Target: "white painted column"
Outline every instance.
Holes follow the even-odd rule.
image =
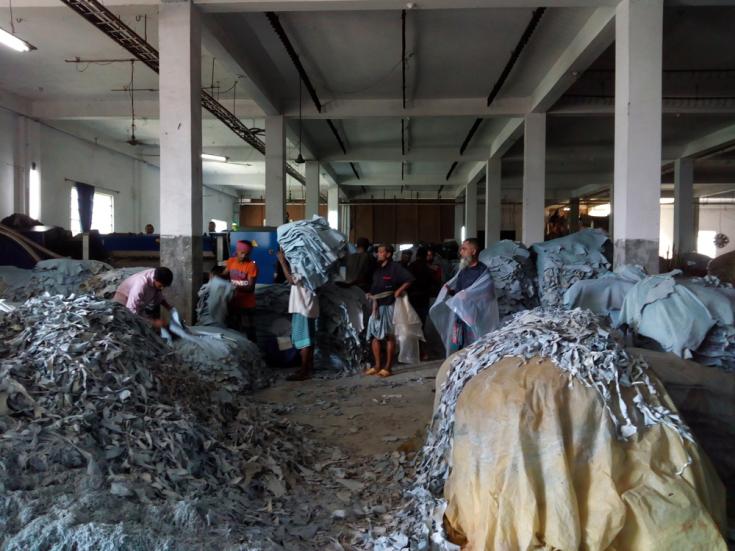
[[[200,286],[202,271],[202,240],[203,196],[201,153],[202,114],[200,101],[201,91],[201,57],[200,16],[197,8],[188,1],[162,3],[159,7],[159,41],[160,61],[159,84],[160,134],[160,265],[170,267],[174,275],[173,285],[166,293],[169,300],[181,313],[188,322],[192,322],[197,292]]]
[[[285,117],[281,115],[266,117],[265,125],[266,135],[266,163],[265,216],[266,226],[276,227],[284,223],[286,210],[286,130]]]
[[[675,160],[675,183],[674,190],[675,194],[674,213],[674,252],[680,254],[696,251],[696,235],[694,223],[693,168],[693,160],[689,158]]]
[[[314,215],[318,215],[319,211],[319,202],[320,198],[319,191],[319,186],[320,174],[318,161],[307,161],[305,165],[305,176],[306,180],[305,189],[305,219],[311,219]]]
[[[455,202],[455,213],[454,218],[455,226],[454,237],[457,243],[461,244],[462,240],[462,228],[465,222],[464,217],[464,202]]]
[[[614,262],[616,266],[624,264],[641,264],[651,273],[658,273],[661,168],[662,48],[663,0],[621,0],[616,9],[615,130],[613,215],[614,221]]]
[[[546,146],[546,115],[542,113],[531,113],[526,116],[524,126],[523,194],[522,201],[522,242],[528,246],[544,240],[545,228],[545,168]]]
[[[485,233],[485,247],[489,247],[500,240],[500,236],[502,221],[501,190],[501,168],[502,162],[500,158],[494,158],[488,160],[486,168]]]
[[[328,221],[331,228],[339,230],[340,226],[339,225],[339,187],[335,184],[331,184],[328,189]]]
[[[468,183],[465,190],[465,207],[464,211],[465,217],[465,237],[470,238],[468,237],[477,238],[477,211],[478,207],[477,180],[473,180]]]

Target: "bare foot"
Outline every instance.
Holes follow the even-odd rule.
[[[369,376],[375,375],[379,373],[380,370],[374,367],[372,367],[364,371],[364,375]]]
[[[302,381],[310,379],[312,375],[310,371],[301,369],[286,378],[287,381]]]
[[[382,369],[377,373],[379,377],[386,378],[391,376],[392,374],[390,370],[386,369]]]

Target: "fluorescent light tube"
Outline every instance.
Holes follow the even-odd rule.
[[[6,31],[0,28],[0,43],[18,52],[26,52],[37,49],[29,43]]]
[[[227,162],[228,158],[224,156],[216,155],[212,154],[202,153],[200,157],[204,160],[222,162]]]

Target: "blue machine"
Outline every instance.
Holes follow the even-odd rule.
[[[230,255],[234,257],[236,244],[238,240],[247,240],[252,242],[254,246],[251,253],[251,258],[256,262],[258,269],[258,273],[257,284],[270,284],[274,283],[274,277],[276,270],[277,257],[276,256],[279,246],[277,240],[276,227],[257,227],[255,228],[241,228],[240,231],[230,233]]]

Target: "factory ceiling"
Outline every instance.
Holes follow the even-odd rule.
[[[614,77],[614,2],[461,0],[432,0],[415,4],[383,0],[197,0],[203,12],[202,86],[251,128],[263,128],[265,116],[284,112],[289,118],[289,160],[298,154],[299,80],[302,84],[303,156],[321,161],[324,183],[337,182],[348,197],[415,195],[457,197],[470,179],[482,178],[482,163],[491,156],[503,156],[504,195],[512,197],[522,181],[522,115],[535,111],[548,112],[547,163],[549,197],[561,200],[593,185],[604,189],[612,184]],[[130,54],[60,2],[48,0],[15,0],[13,13],[17,33],[39,49],[23,57],[0,50],[0,104],[156,164],[158,152],[158,76],[138,62],[135,71],[136,136],[143,144],[129,146],[131,65]],[[735,8],[667,1],[664,18],[663,167],[683,154],[698,157],[695,174],[699,184],[735,184],[735,164],[727,146],[735,142],[735,73],[731,52],[731,31]],[[264,187],[264,158],[215,119],[204,115],[203,150],[226,155],[233,165],[226,168],[205,162],[205,179],[255,192]],[[158,3],[153,0],[110,0],[104,4],[156,48]],[[286,44],[299,56],[303,80]],[[0,11],[0,27],[9,14],[5,8]]]

